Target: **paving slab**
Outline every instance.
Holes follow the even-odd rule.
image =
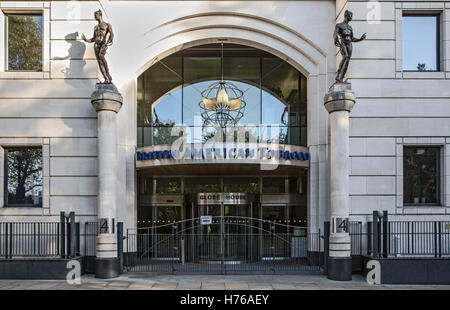
[[[291,284],[285,284],[277,283],[273,283],[272,286],[275,290],[296,290],[297,288],[297,287]]]
[[[263,286],[253,285],[249,285],[249,290],[274,290],[274,289],[271,285],[269,286]]]
[[[153,290],[173,290],[177,288],[178,283],[174,282],[155,282],[150,289]]]
[[[149,286],[141,285],[131,284],[128,288],[127,286],[127,290],[150,290],[152,286],[151,285]]]
[[[202,290],[224,290],[225,288],[225,283],[223,282],[202,282],[201,287]]]
[[[107,287],[116,287],[125,288],[131,285],[132,282],[122,281],[115,281],[108,283]]]
[[[201,283],[195,282],[179,282],[177,288],[179,290],[184,290],[182,289],[189,290],[200,290],[201,288]]]
[[[303,284],[295,284],[294,286],[299,290],[319,290],[320,288],[319,286],[313,283],[307,283]]]
[[[225,289],[228,290],[248,290],[249,288],[249,287],[248,283],[242,282],[225,282]]]

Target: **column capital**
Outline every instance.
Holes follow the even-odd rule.
[[[324,100],[324,105],[328,112],[330,113],[338,111],[346,111],[350,112],[352,109],[356,101],[354,92],[352,91],[350,83],[336,83],[330,88],[329,92],[325,95]]]
[[[103,111],[112,111],[118,113],[123,103],[123,98],[117,89],[113,84],[101,83],[97,83],[95,91],[91,94],[91,102],[96,112]]]

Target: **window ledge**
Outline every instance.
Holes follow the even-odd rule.
[[[41,79],[45,77],[45,72],[43,71],[35,72],[37,71],[3,71],[5,72],[0,72],[0,78],[5,79]]]
[[[446,212],[446,208],[441,205],[408,205],[404,205],[403,212],[404,215],[412,215],[433,214],[445,214]]]
[[[403,79],[444,79],[445,77],[445,72],[439,71],[403,71],[402,74]]]
[[[409,207],[415,208],[419,208],[417,207],[423,208],[427,208],[431,207],[436,208],[436,207],[440,208],[444,208],[445,207],[439,204],[404,204],[403,207],[411,208]]]
[[[44,215],[44,210],[49,210],[42,207],[19,207],[13,206],[15,207],[7,206],[2,206],[4,207],[0,207],[0,215],[3,216],[27,216],[31,215],[36,216],[40,216]]]
[[[18,208],[22,209],[29,208],[34,209],[38,208],[42,208],[42,205],[35,206],[33,205],[4,205],[3,208],[7,208],[9,209],[14,208]]]

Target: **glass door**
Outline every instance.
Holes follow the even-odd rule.
[[[179,259],[179,253],[175,252],[173,245],[177,243],[179,239],[179,231],[183,229],[184,226],[181,221],[183,218],[183,209],[181,205],[153,205],[153,217],[154,221],[152,226],[151,243],[150,253],[154,259],[162,259],[166,260],[168,259],[172,260]]]
[[[154,227],[154,233],[159,234],[170,234],[174,233],[173,227],[175,222],[178,230],[182,229],[180,223],[183,218],[182,211],[182,207],[178,205],[173,206],[161,205],[157,205],[153,207],[154,216],[152,217],[155,219],[153,227]]]
[[[223,222],[221,217],[222,213],[222,205],[201,205],[196,208],[198,221],[197,223],[197,235],[198,245],[197,243],[198,259],[201,261],[206,261],[210,262],[219,261],[222,259],[223,247],[221,240],[221,234]],[[199,222],[202,216],[212,216],[212,224],[203,225]]]
[[[275,259],[286,256],[289,250],[287,240],[287,207],[284,205],[263,205],[261,209],[261,218],[263,221],[262,228],[264,232],[260,242],[261,246],[261,253],[263,258],[270,259]]]
[[[245,261],[247,256],[248,248],[250,244],[251,224],[249,219],[250,215],[250,209],[249,205],[224,205],[223,211],[224,217],[224,248],[226,261]]]

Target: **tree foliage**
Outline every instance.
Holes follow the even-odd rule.
[[[418,71],[427,71],[426,64],[424,63],[418,63],[417,67]]]
[[[22,15],[8,15],[8,70],[42,71],[42,16]]]

